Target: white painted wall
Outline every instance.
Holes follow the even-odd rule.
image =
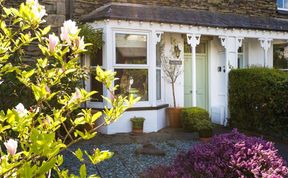
[[[174,49],[172,48],[175,46],[171,45],[171,40],[175,39],[178,45],[181,52],[179,59],[183,61],[183,63],[184,65],[184,40],[181,35],[182,34],[172,33],[164,33],[162,36],[162,40],[161,42],[164,46],[164,52],[166,56],[172,56],[171,52],[171,48]],[[184,70],[177,80],[175,84],[175,85],[176,105],[179,107],[183,107],[184,105]],[[171,106],[173,106],[173,101],[172,88],[170,83],[168,83],[165,79],[164,84],[164,95],[166,103],[170,105]],[[183,69],[183,65],[181,66]]]
[[[115,122],[111,124],[108,126],[101,127],[100,132],[106,134],[126,133],[130,133],[132,130],[132,124],[130,120],[131,118],[136,117],[143,117],[145,118],[143,130],[145,133],[156,132],[163,128],[167,126],[167,124],[165,114],[165,109],[161,109],[159,110],[138,111],[129,111],[124,113],[121,118],[120,118]]]
[[[210,106],[213,107],[224,106],[225,98],[225,74],[223,71],[225,64],[225,49],[221,45],[220,41],[218,37],[214,37],[212,41],[209,43],[211,43],[210,48],[210,60],[209,58],[210,64],[210,85],[209,83],[210,91]],[[217,67],[221,67],[221,71],[219,72]]]

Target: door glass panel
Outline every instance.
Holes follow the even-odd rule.
[[[196,49],[196,53],[201,54],[207,53],[206,52],[206,45],[203,43],[199,43],[201,44],[197,45]]]

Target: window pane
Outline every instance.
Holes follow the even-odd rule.
[[[157,69],[156,72],[156,96],[157,100],[161,100],[161,69]]]
[[[146,35],[142,35],[122,34],[116,34],[116,63],[119,64],[147,64],[147,37]]]
[[[284,8],[287,9],[288,9],[288,0],[284,0]]]
[[[277,0],[277,5],[279,8],[283,8],[283,0]]]
[[[273,47],[273,67],[279,69],[288,69],[288,43],[284,43],[286,44],[275,44]]]
[[[238,54],[238,68],[244,68],[244,65],[243,54]]]
[[[103,97],[102,99],[103,91],[103,84],[99,82],[95,79],[95,75],[91,75],[90,81],[91,87],[90,85],[91,91],[95,91],[99,92],[97,93],[93,95],[92,94],[91,101],[99,102],[103,102]]]
[[[126,96],[132,94],[136,97],[141,97],[141,101],[147,101],[148,99],[148,70],[146,69],[115,69],[115,72],[117,72],[116,77],[120,79],[115,81],[115,85],[119,85],[119,89],[116,92],[117,96],[119,94]]]
[[[98,66],[96,65],[102,66],[103,62],[103,52],[101,47],[100,49],[96,50],[98,51],[93,54],[95,55],[90,55],[90,66]]]
[[[156,48],[156,65],[157,67],[161,67],[161,44],[159,43],[157,43]]]

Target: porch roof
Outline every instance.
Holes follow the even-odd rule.
[[[140,21],[151,22],[168,23],[188,25],[216,27],[223,28],[231,28],[254,29],[262,30],[283,31],[288,31],[288,21],[273,18],[265,17],[246,16],[242,15],[213,12],[208,11],[192,10],[170,7],[143,5],[112,3],[103,6],[82,17],[81,20],[83,22],[92,22],[98,20],[110,19],[117,20],[123,20]]]

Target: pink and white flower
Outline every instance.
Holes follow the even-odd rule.
[[[49,35],[49,43],[48,47],[49,51],[53,53],[55,51],[56,47],[59,42],[59,39],[56,35],[52,34],[53,35]]]
[[[41,20],[45,15],[47,15],[45,8],[45,7],[39,4],[38,0],[27,0],[26,3],[27,4],[31,6],[31,9],[36,18]]]
[[[22,103],[20,103],[15,107],[15,111],[18,113],[19,117],[23,117],[27,116],[28,112],[28,109],[27,111]]]
[[[67,103],[70,104],[82,98],[82,96],[81,92],[79,88],[75,88],[75,93],[73,93],[71,98],[69,102]]]
[[[10,139],[6,142],[4,142],[4,144],[6,148],[8,153],[13,156],[15,155],[17,150],[18,144],[18,142],[12,139]]]
[[[71,40],[70,38],[71,36],[75,36],[77,34],[78,30],[78,28],[75,21],[70,20],[63,22],[63,27],[61,27],[61,32],[60,37],[62,41],[66,41],[69,44],[71,44]]]

